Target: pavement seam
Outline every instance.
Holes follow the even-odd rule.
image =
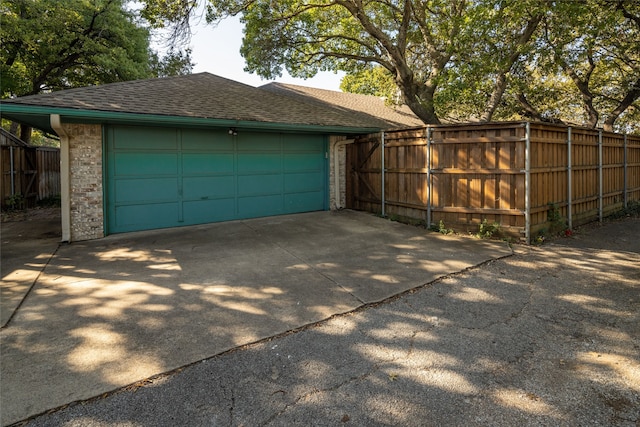
[[[14,318],[26,300],[29,296],[40,278],[42,274],[58,251],[62,244],[63,243],[58,243],[55,249],[47,260],[45,264],[39,272],[33,282],[28,289],[19,303],[13,311],[11,315],[5,324],[0,327],[0,330],[7,329]]]
[[[364,301],[357,296],[331,277],[316,268],[306,260],[302,258],[276,242],[272,242],[271,244],[276,247],[298,260],[310,268],[314,272],[318,274],[333,283],[353,297],[357,301],[361,304],[366,304],[366,301]],[[248,224],[244,222],[242,223],[256,233],[260,232],[256,229],[255,229]]]

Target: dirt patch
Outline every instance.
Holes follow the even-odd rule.
[[[25,210],[2,211],[0,217],[1,223],[10,222],[30,221],[47,220],[52,220],[59,219],[61,214],[60,211],[60,207],[44,207],[40,208],[36,208]]]

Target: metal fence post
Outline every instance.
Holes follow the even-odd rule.
[[[381,133],[381,213],[382,217],[386,217],[385,208],[385,133],[383,130]]]
[[[628,197],[627,193],[628,189],[627,187],[628,173],[628,147],[627,134],[624,134],[624,145],[623,164],[624,162],[623,171],[623,202],[625,210],[628,206]]]
[[[567,144],[568,148],[567,155],[567,175],[568,173],[567,182],[567,191],[568,205],[567,209],[568,223],[568,229],[572,231],[572,166],[572,128],[569,126],[567,130]]]
[[[526,127],[525,150],[525,234],[526,244],[531,244],[531,181],[531,160],[530,145],[531,136],[530,123],[526,121],[525,129]]]
[[[427,228],[431,227],[432,218],[431,203],[431,194],[432,190],[431,179],[431,152],[432,132],[432,128],[427,126],[427,157],[426,155],[427,170]]]
[[[600,222],[604,221],[603,220],[603,133],[602,129],[599,129],[598,136],[598,181],[599,185],[598,196],[598,217]]]

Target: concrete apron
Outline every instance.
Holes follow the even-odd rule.
[[[483,262],[512,254],[506,243],[442,235],[357,212],[321,212],[112,236],[98,241],[82,242],[61,246],[8,326],[2,330],[1,387],[2,426],[71,402],[93,397],[240,346],[273,336],[388,297]]]
[[[61,235],[60,230],[60,216],[36,221],[20,221],[3,223],[1,233],[1,252],[0,275],[2,282],[0,288],[0,327],[4,327],[20,304],[58,247]]]

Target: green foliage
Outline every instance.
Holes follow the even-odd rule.
[[[444,221],[440,220],[438,224],[439,225],[431,225],[430,230],[438,232],[444,235],[454,234],[454,230],[446,227]]]
[[[624,13],[640,18],[640,9],[637,2],[624,0],[614,1],[587,0],[582,2],[551,2],[546,9],[535,49],[527,53],[518,70],[517,85],[519,92],[525,95],[540,114],[558,120],[590,127],[603,127],[607,130],[640,131],[640,122],[638,118],[638,99],[640,92],[640,25]]]
[[[559,207],[556,204],[550,203],[548,205],[549,207],[547,215],[547,221],[549,224],[548,233],[552,235],[556,235],[561,232],[565,231],[567,228],[567,222],[566,218],[562,217]]]
[[[148,62],[148,30],[137,25],[131,12],[125,11],[122,0],[102,0],[90,1],[78,0],[36,1],[8,0],[3,2],[3,20],[0,32],[3,47],[0,53],[0,71],[2,75],[2,96],[35,94],[59,89],[147,77],[149,73]]]
[[[541,1],[537,0],[417,0],[361,2],[335,1],[207,0],[207,20],[214,23],[227,16],[240,15],[245,27],[241,52],[246,61],[246,70],[268,78],[279,77],[285,69],[295,77],[309,77],[322,70],[346,71],[344,90],[377,95],[399,100],[407,105],[426,123],[439,123],[441,119],[456,120],[529,119],[567,122],[640,133],[640,3],[634,0]],[[195,7],[195,0],[143,0],[146,19],[160,26],[170,21],[184,26]],[[390,81],[397,87],[399,98],[390,86]]]
[[[1,97],[29,95],[68,88],[144,78],[175,73],[191,72],[189,52],[171,54],[166,58],[160,59],[149,47],[150,30],[144,27],[134,11],[127,9],[129,3],[124,0],[3,0],[2,5],[2,21],[0,27],[0,75],[0,93]]]
[[[620,210],[620,211],[613,213],[609,218],[613,219],[628,217],[636,217],[636,218],[640,217],[640,201],[630,201],[627,205],[627,207]]]
[[[5,202],[7,207],[9,211],[21,210],[24,209],[24,197],[19,193],[14,194],[14,195],[7,197]]]
[[[376,96],[384,98],[390,104],[396,104],[400,103],[399,93],[398,88],[393,79],[393,76],[384,67],[376,66],[345,75],[341,82],[340,89],[345,92],[356,93]]]
[[[151,72],[154,77],[165,77],[181,75],[186,75],[191,73],[194,65],[191,60],[191,49],[181,50],[170,49],[164,57],[159,57],[157,53],[151,51],[150,58],[150,64]]]
[[[500,230],[500,224],[496,222],[488,223],[486,217],[479,225],[479,229],[476,237],[483,239],[489,239],[496,235]]]

